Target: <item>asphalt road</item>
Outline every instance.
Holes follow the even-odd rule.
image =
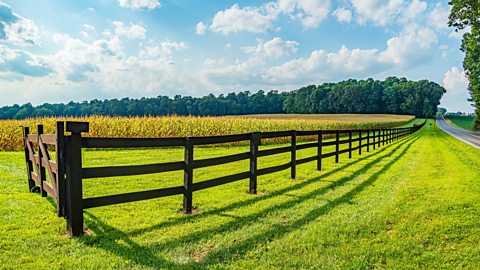
[[[448,124],[443,117],[439,117],[437,116],[436,122],[438,127],[450,135],[458,139],[475,147],[480,149],[480,132],[476,132],[454,127]]]

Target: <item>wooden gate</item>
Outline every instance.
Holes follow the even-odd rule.
[[[64,122],[57,122],[56,130],[56,134],[44,134],[43,124],[37,126],[37,134],[31,134],[29,127],[22,127],[23,131],[25,155],[26,159],[28,183],[31,192],[40,192],[43,198],[48,195],[56,201],[58,217],[65,216],[64,206],[65,204],[65,176],[63,163],[64,135]]]

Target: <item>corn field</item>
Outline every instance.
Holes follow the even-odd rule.
[[[414,116],[404,116],[392,115],[391,119],[383,117],[380,121],[376,115],[366,115],[360,120],[348,121],[348,115],[340,121],[341,116],[335,115],[334,120],[325,115],[316,119],[311,116],[304,117],[300,115],[293,118],[237,117],[194,117],[190,116],[140,117],[108,117],[98,116],[82,118],[43,118],[19,120],[0,120],[0,150],[13,151],[23,150],[21,125],[30,127],[32,133],[36,133],[36,124],[44,124],[44,133],[55,133],[55,122],[61,120],[90,122],[90,132],[84,136],[101,137],[124,137],[128,138],[139,137],[168,137],[225,135],[257,132],[295,130],[320,130],[383,128],[401,125],[413,120]],[[280,139],[272,142],[282,142]]]

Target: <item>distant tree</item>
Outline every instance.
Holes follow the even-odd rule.
[[[446,114],[447,113],[447,109],[443,108],[444,107],[439,107],[437,111],[437,115],[440,115],[441,116]]]

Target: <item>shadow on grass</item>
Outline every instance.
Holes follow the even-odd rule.
[[[421,134],[417,134],[407,140],[398,142],[369,155],[346,164],[319,176],[264,196],[257,197],[198,215],[184,217],[171,221],[155,225],[148,228],[126,233],[105,223],[90,213],[86,212],[86,220],[89,227],[96,235],[89,237],[81,237],[80,240],[87,245],[103,249],[138,264],[155,268],[161,267],[174,268],[201,268],[230,261],[259,245],[273,240],[298,229],[342,204],[350,202],[353,197],[377,180],[379,176],[385,172],[397,161],[403,156],[418,139]],[[293,207],[303,202],[317,197],[326,193],[330,190],[343,185],[375,166],[385,158],[391,157],[400,150],[405,143],[407,145],[396,156],[383,166],[380,170],[345,194],[315,209],[288,225],[279,225],[273,224],[266,230],[247,239],[236,242],[230,246],[223,249],[209,252],[202,258],[202,262],[182,264],[159,257],[156,253],[191,244],[210,238],[218,234],[232,232],[256,222],[267,216],[273,211],[285,210]],[[286,202],[270,206],[258,212],[238,218],[214,228],[210,228],[189,234],[183,235],[174,240],[170,240],[153,246],[143,246],[130,239],[133,236],[166,227],[188,222],[196,219],[216,214],[277,196],[293,190],[300,189],[311,183],[318,181],[323,177],[333,174],[363,160],[373,157],[386,150],[390,150],[390,152],[374,159],[355,171],[350,175],[343,177],[328,185],[314,190],[304,195],[297,196]]]

